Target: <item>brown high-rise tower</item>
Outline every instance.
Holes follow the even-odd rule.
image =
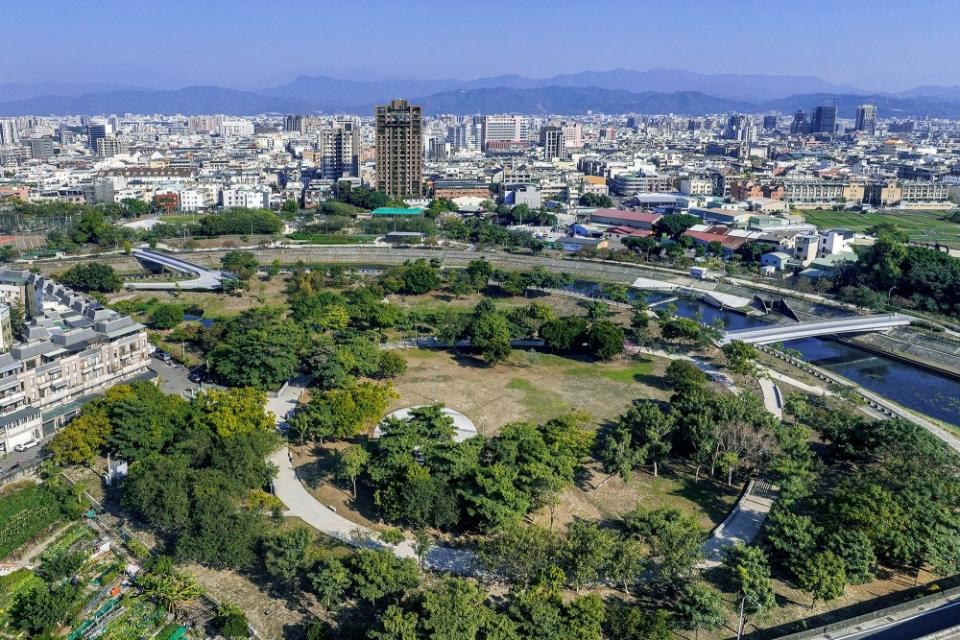
[[[376,110],[376,165],[377,189],[386,193],[392,197],[412,197],[419,198],[423,196],[422,170],[422,116],[421,107],[408,104],[406,100],[393,100],[387,105],[379,105]]]

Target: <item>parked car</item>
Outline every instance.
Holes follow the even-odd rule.
[[[22,452],[27,450],[35,446],[39,445],[40,441],[39,439],[33,438],[33,439],[20,443],[14,446],[15,451]]]

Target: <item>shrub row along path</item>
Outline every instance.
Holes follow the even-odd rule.
[[[303,485],[296,472],[289,450],[285,445],[268,459],[279,469],[273,484],[274,493],[286,506],[285,516],[299,518],[318,531],[350,545],[389,549],[399,557],[417,557],[416,550],[412,541],[406,540],[398,544],[387,544],[377,538],[377,532],[353,522],[317,500]],[[738,543],[750,543],[758,533],[777,494],[765,481],[751,482],[736,506],[703,546],[705,560],[702,566],[716,566],[722,556],[723,549]],[[471,550],[433,545],[424,555],[423,564],[430,569],[464,575],[476,575],[479,569],[476,556]],[[285,417],[295,406],[307,383],[303,377],[290,380],[275,397],[268,398],[266,409],[274,414],[279,429],[284,432],[287,426]],[[738,391],[733,380],[705,361],[687,356],[629,346],[628,352],[672,359],[687,359],[732,391]],[[409,345],[397,343],[398,348]]]

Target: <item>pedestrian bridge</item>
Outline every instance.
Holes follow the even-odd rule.
[[[214,290],[221,289],[224,280],[234,278],[229,273],[206,268],[168,254],[144,247],[133,249],[132,254],[141,264],[144,268],[153,273],[170,272],[188,277],[182,280],[168,281],[151,280],[126,282],[125,286],[130,289],[147,290],[170,290],[174,289],[189,290]]]
[[[725,332],[720,344],[726,344],[733,341],[740,341],[751,344],[767,344],[817,336],[880,331],[895,327],[909,325],[911,321],[909,317],[899,314],[885,314],[848,317],[819,321],[811,321],[792,324],[738,330]]]

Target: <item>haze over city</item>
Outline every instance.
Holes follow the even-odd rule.
[[[960,22],[960,4],[946,0],[922,0],[905,5],[897,0],[787,3],[741,0],[725,3],[690,0],[664,2],[611,0],[589,3],[569,1],[492,2],[469,10],[440,0],[333,2],[307,3],[283,9],[252,0],[229,2],[193,2],[186,0],[152,3],[103,0],[94,3],[65,0],[43,0],[33,3],[6,3],[4,45],[0,58],[0,83],[56,81],[102,82],[140,88],[177,88],[197,84],[259,89],[305,74],[361,79],[408,78],[474,78],[506,74],[542,77],[588,70],[682,68],[703,73],[809,75],[867,90],[898,91],[925,84],[960,84],[960,73],[954,63],[960,52],[953,28]],[[909,29],[905,21],[915,20],[923,28]]]
[[[947,1],[553,1],[458,3],[429,0],[285,3],[244,0],[41,0],[5,5],[0,53],[0,640],[960,640],[960,66],[960,3]]]

